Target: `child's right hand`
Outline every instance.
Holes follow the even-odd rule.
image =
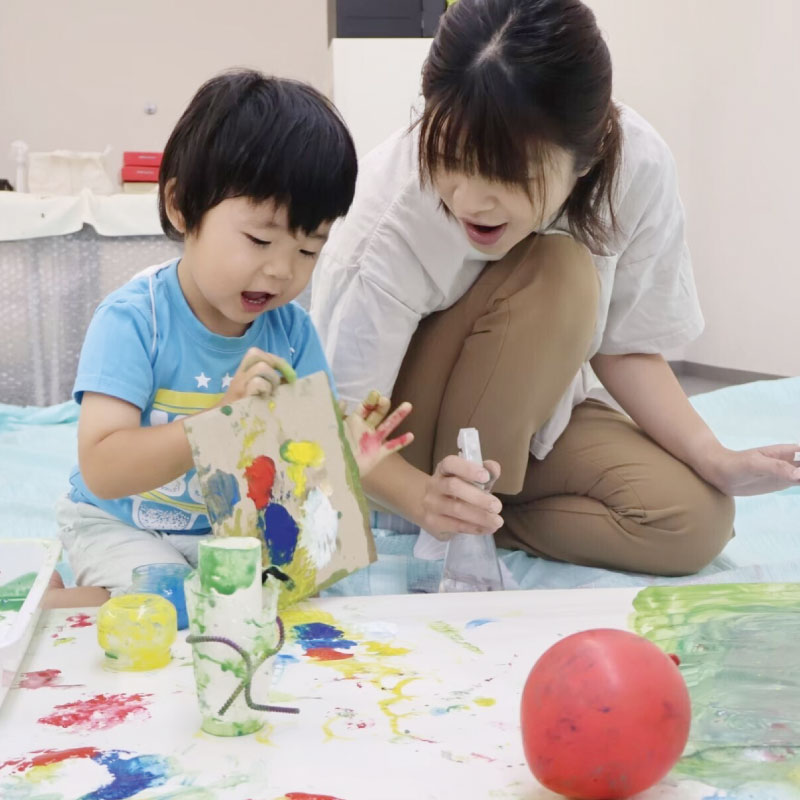
[[[228,388],[219,405],[225,405],[246,397],[257,395],[266,397],[270,396],[283,380],[290,383],[296,381],[296,375],[290,364],[284,359],[256,348],[250,348],[245,355],[235,373]]]
[[[496,461],[484,461],[484,467],[452,454],[441,461],[428,481],[422,502],[423,512],[423,528],[437,538],[445,540],[455,533],[492,534],[503,525],[503,518],[499,516],[502,506],[501,501],[489,493],[492,485],[500,475],[501,467]],[[476,483],[488,488],[479,488]]]

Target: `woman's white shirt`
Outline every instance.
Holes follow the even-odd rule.
[[[336,223],[316,265],[312,289],[311,317],[319,332],[340,393],[350,406],[358,403],[373,387],[390,396],[404,355],[421,318],[451,306],[469,289],[485,266],[488,257],[471,246],[460,224],[443,213],[439,198],[431,188],[420,186],[417,158],[417,133],[401,130],[362,159],[354,202],[346,218]],[[696,339],[703,327],[684,230],[684,214],[678,191],[676,169],[670,150],[654,129],[634,111],[622,106],[623,156],[616,192],[617,232],[613,234],[604,252],[592,252],[601,287],[595,334],[589,354],[659,353]],[[588,361],[577,373],[549,419],[534,436],[530,448],[535,458],[544,458],[567,425],[573,407],[585,400],[595,380]],[[544,233],[568,233],[567,219],[559,218]]]

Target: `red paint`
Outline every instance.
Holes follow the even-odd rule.
[[[44,687],[56,685],[59,679],[61,671],[57,669],[49,669],[39,671],[27,672],[23,674],[18,684],[18,688],[31,689],[38,689]]]
[[[315,658],[320,661],[327,661],[348,659],[353,657],[353,654],[342,652],[329,647],[321,647],[319,648],[311,648],[306,650],[305,653],[307,656]]]
[[[83,747],[63,750],[54,750],[38,751],[40,754],[28,760],[22,759],[17,759],[8,761],[0,765],[0,769],[9,766],[14,766],[16,772],[22,772],[32,767],[45,766],[61,762],[73,758],[91,758],[100,753],[99,749],[92,747]]]
[[[245,475],[248,485],[248,496],[254,501],[256,508],[260,510],[265,508],[269,505],[276,472],[274,461],[269,456],[258,456],[245,470]]]
[[[302,792],[290,792],[284,796],[289,800],[341,800],[341,798],[337,798],[333,796],[328,795],[310,794]]]
[[[67,622],[70,623],[70,627],[77,628],[89,627],[94,623],[90,615],[83,613],[79,613],[79,614],[67,617]]]
[[[649,640],[624,630],[595,629],[568,636],[547,650],[534,665],[526,681],[521,702],[522,741],[528,765],[538,781],[553,792],[582,800],[610,800],[629,797],[651,787],[664,777],[681,756],[688,737],[691,719],[690,697],[684,680],[674,661]]]
[[[680,657],[676,654],[669,654],[669,658],[677,665],[675,666],[680,666],[681,662]]]
[[[89,699],[55,706],[56,712],[48,716],[40,718],[38,722],[63,728],[88,731],[109,729],[123,723],[130,717],[149,716],[146,698],[152,697],[150,694],[116,694],[108,695],[100,694]]]
[[[372,455],[379,450],[383,441],[382,435],[377,430],[375,431],[367,432],[363,433],[360,439],[359,444],[360,454],[367,456]]]

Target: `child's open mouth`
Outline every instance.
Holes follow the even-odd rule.
[[[246,291],[241,293],[241,299],[244,310],[250,313],[257,313],[263,311],[268,303],[275,295],[264,292],[254,292]]]
[[[480,225],[469,222],[463,222],[464,226],[469,238],[475,243],[482,246],[487,246],[495,244],[503,235],[507,227],[507,223],[494,226]]]

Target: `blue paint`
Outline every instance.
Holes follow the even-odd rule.
[[[113,779],[111,783],[107,784],[88,794],[82,796],[80,800],[125,800],[146,789],[162,785],[168,780],[171,772],[169,759],[158,755],[143,755],[135,756],[128,752],[119,750],[108,750],[93,756],[92,760],[108,769]]]
[[[292,655],[286,654],[280,654],[276,656],[276,661],[283,663],[300,663],[300,659]]]
[[[293,630],[297,641],[304,649],[325,648],[348,649],[356,646],[357,642],[343,638],[343,632],[333,626],[322,623],[308,623],[294,626]]]
[[[481,618],[472,620],[466,623],[466,629],[471,629],[479,627],[496,621],[496,620],[488,618]]]
[[[233,514],[234,508],[240,501],[240,495],[237,481],[234,475],[217,469],[208,479],[206,483],[205,496],[210,521],[215,524],[225,520]]]
[[[259,526],[264,537],[270,555],[271,563],[278,566],[284,565],[292,561],[298,540],[299,530],[295,521],[286,509],[279,504],[272,502],[259,515]]]

